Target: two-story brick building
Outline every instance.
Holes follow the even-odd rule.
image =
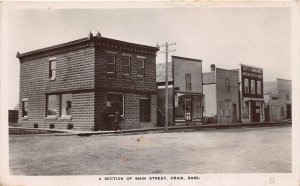
[[[211,67],[211,72],[203,72],[203,91],[205,99],[204,119],[206,123],[234,123],[239,122],[239,70],[230,70],[218,68],[217,69],[214,64]]]
[[[203,97],[202,74],[202,60],[183,57],[177,56],[172,56],[172,61],[169,66],[169,76],[168,74],[169,86],[168,88],[169,92],[169,97],[168,101],[169,105],[169,117],[168,117],[170,125],[173,125],[202,123],[203,113],[202,115],[203,107]],[[158,97],[157,95],[158,103],[158,109],[164,113],[165,107],[165,96],[164,73],[157,73]],[[165,65],[160,65],[158,70],[164,71]]]
[[[113,110],[119,110],[125,119],[120,127],[125,128],[134,128],[151,127],[156,125],[156,53],[159,48],[121,41],[103,37],[98,33],[95,37],[90,33],[88,37],[65,43],[17,55],[20,61],[20,73],[19,122],[22,126],[29,127],[71,129],[72,128],[79,130],[108,130],[108,124],[104,122],[104,112],[107,102],[111,102]]]

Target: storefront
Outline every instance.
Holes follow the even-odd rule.
[[[246,99],[242,99],[242,104],[243,102],[242,109],[242,121],[245,122],[263,122],[264,120],[264,100],[258,99],[252,99],[244,98]]]
[[[203,103],[203,94],[198,94],[179,92],[175,92],[174,94],[174,98],[175,122],[186,121],[202,121]]]

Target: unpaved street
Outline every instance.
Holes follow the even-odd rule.
[[[98,135],[86,137],[72,136],[48,136],[34,135],[10,136],[10,173],[20,175],[96,175],[119,174],[176,174],[227,173],[254,173],[291,172],[291,127],[274,127],[272,128],[250,128],[191,132],[161,133],[137,135],[99,136]]]

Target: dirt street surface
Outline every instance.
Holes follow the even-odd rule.
[[[186,174],[217,173],[258,173],[291,172],[291,126],[287,127],[257,128],[250,128],[189,132],[165,133],[158,133],[138,135],[101,136],[97,135],[87,137],[71,136],[14,135],[9,137],[10,147],[10,174],[19,175],[101,175],[124,174]]]

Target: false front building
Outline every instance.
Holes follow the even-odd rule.
[[[263,70],[262,68],[241,64],[241,80],[241,89],[241,121],[244,122],[263,122],[264,120],[264,104],[263,83]]]
[[[201,60],[182,57],[176,56],[172,56],[172,61],[169,66],[169,72],[168,77],[169,85],[168,89],[169,93],[168,103],[169,103],[168,109],[169,111],[168,117],[170,125],[173,125],[202,123],[203,98],[202,75],[202,62]],[[158,103],[158,114],[165,115],[165,64],[158,64],[157,69],[158,73],[157,74],[158,96],[157,95]]]
[[[239,74],[238,70],[228,70],[214,67],[216,66],[211,64],[211,72],[207,72],[203,73],[203,90],[205,99],[204,118],[204,123],[210,124],[211,123],[234,123],[239,122]]]
[[[20,94],[19,123],[24,127],[69,129],[86,130],[109,130],[108,123],[104,122],[104,112],[106,108],[106,103],[110,102],[113,110],[118,110],[125,119],[120,126],[125,129],[130,128],[135,128],[152,127],[156,125],[156,95],[157,91],[156,82],[156,54],[158,48],[101,37],[99,32],[95,37],[90,33],[88,37],[66,43],[45,48],[17,55],[20,61]]]

